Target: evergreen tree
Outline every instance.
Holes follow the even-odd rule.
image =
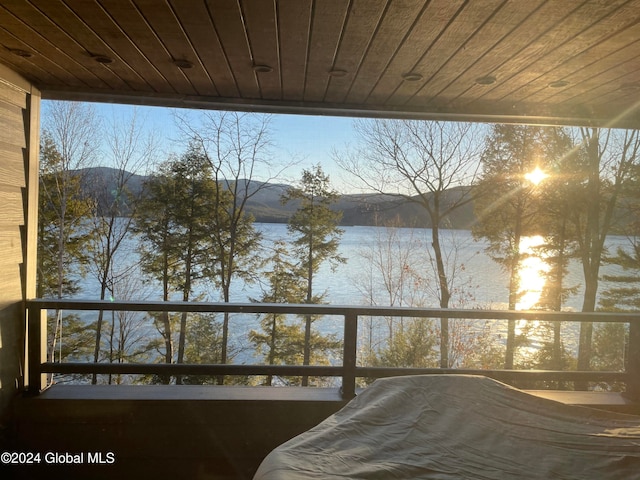
[[[177,115],[178,127],[188,139],[202,149],[210,165],[214,182],[218,185],[215,202],[212,212],[214,227],[210,230],[213,246],[211,252],[212,259],[207,266],[207,276],[212,279],[220,290],[223,302],[231,301],[232,284],[239,280],[249,283],[255,282],[255,273],[260,267],[260,259],[256,252],[260,248],[261,236],[253,227],[254,218],[245,211],[249,201],[268,187],[274,167],[271,160],[270,116],[250,113],[214,111],[202,111],[196,119],[186,115]],[[229,335],[229,313],[225,312],[223,317],[221,363],[227,363]],[[276,176],[290,166],[280,162]],[[263,181],[257,181],[257,175],[262,175]],[[219,382],[224,383],[224,377],[219,377]]]
[[[95,158],[97,148],[95,140],[98,124],[93,109],[89,106],[75,102],[51,102],[43,111],[43,132],[41,138],[40,163],[40,178],[37,295],[61,298],[78,290],[77,281],[85,275],[85,258],[92,232],[85,223],[95,214],[95,204],[81,190],[83,168],[90,166]],[[62,342],[63,314],[59,309],[55,314],[52,342],[49,346],[48,356],[52,360],[57,342]]]
[[[218,187],[211,177],[209,164],[202,150],[192,145],[179,161],[172,165],[172,173],[175,179],[175,192],[177,204],[175,211],[175,221],[178,226],[179,238],[176,246],[178,250],[180,269],[177,286],[182,296],[181,300],[186,302],[191,299],[194,283],[204,277],[205,263],[210,253],[211,241],[209,232],[212,227],[211,216],[211,211],[215,203],[214,198]],[[182,312],[180,322],[177,359],[177,363],[184,362],[188,312]],[[179,376],[176,383],[182,383]]]
[[[145,194],[141,200],[136,217],[135,231],[141,236],[142,241],[139,247],[141,264],[143,273],[160,282],[162,289],[162,301],[169,301],[175,288],[174,280],[177,276],[179,265],[179,253],[176,247],[178,243],[178,231],[173,219],[175,215],[174,211],[176,207],[173,201],[173,180],[165,166],[161,172],[152,176],[145,186]],[[172,323],[168,312],[162,312],[160,316],[161,327],[159,331],[164,341],[164,358],[166,363],[173,363],[173,345]],[[153,316],[155,324],[158,316]]]
[[[217,319],[215,314],[209,313],[191,313],[189,329],[186,331],[185,342],[184,359],[186,363],[197,364],[220,364],[222,357],[222,323]],[[181,383],[189,385],[201,385],[216,384],[216,379],[210,376],[193,375],[186,375],[181,378]],[[233,360],[236,353],[232,350],[229,356],[229,360]]]
[[[617,274],[603,275],[603,280],[608,283],[608,288],[603,291],[599,302],[600,306],[599,310],[614,312],[636,312],[640,310],[640,236],[631,236],[626,247],[618,247],[616,254],[605,259],[608,264],[617,266],[619,270]],[[628,342],[628,325],[621,323],[595,323],[593,337],[592,365],[596,370],[623,371],[625,367],[625,346]],[[612,385],[599,385],[603,388],[621,389],[620,385],[614,384]],[[633,226],[638,227],[637,223]]]
[[[483,171],[482,176],[476,187],[476,200],[475,207],[479,222],[473,228],[474,237],[488,239],[487,252],[492,259],[500,264],[509,274],[509,290],[508,309],[516,310],[520,290],[519,269],[522,258],[521,243],[523,237],[541,233],[539,229],[540,209],[539,195],[535,195],[535,186],[525,177],[537,168],[541,169],[545,167],[543,154],[545,138],[543,129],[538,127],[509,125],[494,125],[488,140],[482,158]],[[508,321],[507,346],[505,357],[505,368],[509,369],[513,368],[516,345],[515,320]]]
[[[606,258],[606,262],[611,265],[616,265],[621,271],[617,274],[603,275],[603,280],[609,283],[609,288],[602,292],[602,296],[600,300],[600,305],[602,310],[615,312],[631,312],[640,310],[640,237],[631,237],[628,248],[619,247],[615,255]]]
[[[398,325],[388,343],[377,355],[378,359],[373,363],[387,367],[406,367],[429,368],[437,365],[437,357],[435,353],[436,339],[429,320],[427,319],[415,319],[411,318],[403,321]]]
[[[216,182],[213,205],[210,211],[211,221],[211,227],[208,232],[209,254],[205,264],[205,275],[214,282],[221,292],[222,300],[226,303],[231,302],[232,287],[237,280],[242,280],[248,284],[255,282],[255,275],[263,261],[258,253],[261,242],[261,234],[255,229],[253,216],[246,213],[244,205],[237,195],[239,194],[234,185],[230,185],[225,182]],[[229,330],[230,313],[224,311],[222,325],[222,336],[221,363],[228,363],[230,359]],[[224,379],[221,375],[218,379],[219,384],[224,383]]]
[[[285,314],[265,314],[260,321],[261,331],[252,330],[249,334],[249,338],[258,352],[263,356],[269,365],[293,365],[303,363],[304,341],[304,332],[299,324],[291,324],[287,322]],[[274,251],[269,261],[272,269],[265,274],[269,285],[269,289],[259,300],[266,303],[305,303],[306,287],[299,268],[290,261],[287,254],[287,245],[281,241],[277,241],[274,246]],[[314,364],[327,364],[329,356],[336,353],[342,344],[335,335],[323,335],[312,329],[310,337],[310,362]],[[282,379],[289,384],[296,384],[300,380],[290,377]],[[268,375],[265,384],[272,385],[273,375]]]
[[[537,307],[546,310],[561,311],[568,298],[577,293],[579,285],[567,285],[568,269],[570,260],[575,257],[576,243],[576,232],[571,220],[572,205],[577,199],[576,179],[580,168],[580,151],[576,146],[569,130],[561,128],[550,128],[545,131],[547,140],[544,145],[547,162],[548,175],[540,185],[541,213],[540,223],[544,238],[544,244],[537,248],[548,267],[545,283]],[[562,322],[557,321],[550,324],[550,338],[543,346],[537,356],[537,368],[561,370],[567,367],[569,354],[562,341]],[[555,388],[562,388],[562,384],[558,383]]]
[[[211,244],[210,230],[214,228],[212,210],[215,206],[219,188],[212,179],[208,161],[202,151],[192,145],[181,158],[173,159],[163,165],[160,174],[153,177],[146,187],[146,193],[139,206],[136,227],[142,237],[141,256],[143,271],[162,283],[163,301],[169,301],[173,294],[180,294],[183,301],[187,301],[191,298],[194,282],[206,275],[204,264],[210,254]],[[165,361],[171,364],[174,360],[174,353],[172,325],[169,314],[165,312],[161,316],[161,334],[165,341]],[[187,324],[187,313],[180,315],[177,363],[184,361]]]
[[[73,264],[83,265],[88,242],[91,238],[91,232],[84,227],[84,223],[93,213],[94,203],[83,195],[81,189],[81,177],[68,169],[51,135],[45,130],[42,135],[40,151],[40,179],[38,253],[38,297],[54,297],[61,298],[78,292],[78,282],[84,270],[71,269]]]
[[[318,164],[313,170],[304,170],[299,188],[291,188],[282,198],[283,203],[298,201],[299,205],[296,211],[289,220],[288,229],[293,236],[293,253],[299,265],[301,277],[306,285],[306,292],[304,296],[305,303],[321,303],[324,295],[314,293],[314,281],[315,275],[322,264],[328,260],[333,266],[346,260],[338,254],[339,241],[343,232],[338,226],[343,213],[335,211],[330,208],[332,204],[336,202],[338,195],[330,186],[329,178]],[[303,365],[309,365],[311,357],[312,316],[305,316],[305,336]],[[307,379],[303,377],[303,385],[307,384]]]
[[[591,312],[595,310],[599,283],[600,269],[605,251],[605,242],[617,220],[615,214],[622,195],[633,178],[640,150],[640,137],[637,130],[616,131],[593,128],[581,128],[583,161],[581,175],[578,180],[581,195],[578,202],[573,203],[572,221],[577,234],[578,254],[582,264],[585,285],[582,312]],[[592,322],[582,322],[580,330],[580,337],[578,357],[578,370],[586,370],[590,368],[592,344],[593,326]],[[587,385],[580,385],[581,389]]]

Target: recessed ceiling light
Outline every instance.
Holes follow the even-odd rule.
[[[402,77],[405,81],[412,82],[416,82],[420,81],[424,78],[421,74],[413,72],[412,72],[402,75]]]
[[[338,69],[333,69],[328,72],[329,76],[334,77],[343,77],[347,75],[347,71],[346,70]]]
[[[552,88],[560,88],[569,85],[569,82],[564,80],[558,80],[560,81],[555,81],[548,84],[549,87]]]
[[[28,51],[21,49],[13,48],[9,48],[8,51],[13,54],[24,58],[28,58],[32,56],[32,53]]]
[[[475,83],[479,85],[491,85],[495,83],[496,81],[496,77],[489,75],[481,77],[477,78],[476,77]]]
[[[101,55],[93,55],[93,59],[97,62],[103,64],[109,64],[113,62],[113,59],[107,56]]]
[[[262,64],[263,65],[255,65],[253,66],[253,70],[258,73],[269,73],[273,71],[273,69],[271,66]]]
[[[193,68],[194,64],[190,61],[185,59],[173,59],[173,64],[182,69],[188,69]]]

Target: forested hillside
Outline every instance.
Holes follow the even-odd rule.
[[[399,226],[430,227],[429,219],[419,204],[408,201],[403,198],[391,195],[375,194],[342,194],[333,208],[343,212],[341,225],[380,225],[392,223]],[[283,205],[280,199],[290,185],[275,183],[266,185],[255,182],[259,190],[247,203],[247,212],[253,215],[257,222],[272,223],[286,223],[291,215],[297,208],[296,201]],[[117,170],[106,167],[93,167],[74,172],[81,178],[82,190],[87,197],[91,197],[97,202],[98,212],[102,212],[116,197],[124,198],[117,188]],[[453,216],[447,220],[451,228],[469,229],[474,223],[473,204],[469,203],[465,208],[458,209]],[[149,177],[133,174],[127,185],[131,192],[131,197],[136,198]],[[448,195],[453,200],[462,194],[463,188],[449,190]],[[121,211],[128,212],[126,203]]]

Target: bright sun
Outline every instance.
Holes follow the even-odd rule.
[[[544,172],[538,167],[536,167],[533,171],[526,174],[525,175],[525,179],[529,181],[534,185],[537,185],[541,183],[548,175]]]

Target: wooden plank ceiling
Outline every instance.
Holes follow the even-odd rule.
[[[295,113],[388,116],[581,125],[640,127],[640,0],[160,0],[0,0],[0,61],[40,87],[44,98],[86,100],[204,108],[222,108]]]

